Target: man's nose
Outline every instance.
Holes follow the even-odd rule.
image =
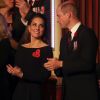
[[[37,29],[39,30],[40,28],[41,27],[37,25],[36,28]]]

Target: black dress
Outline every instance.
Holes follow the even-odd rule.
[[[16,60],[16,65],[20,67],[22,69],[23,73],[23,78],[21,79],[20,80],[16,88],[13,96],[13,100],[42,100],[42,86],[45,81],[50,77],[50,71],[47,71],[43,66],[43,65],[47,60],[48,57],[52,57],[53,56],[52,49],[51,47],[47,46],[39,48],[26,48],[21,46],[21,48],[20,46],[17,52],[15,62]]]

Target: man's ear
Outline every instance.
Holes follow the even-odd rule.
[[[70,18],[72,15],[72,13],[70,12],[68,12],[65,14],[67,18]]]

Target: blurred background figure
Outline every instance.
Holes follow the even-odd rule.
[[[8,73],[6,69],[6,65],[10,63],[10,64],[14,64],[14,59],[15,49],[13,45],[13,42],[10,37],[11,37],[11,31],[10,33],[9,29],[7,25],[7,22],[4,16],[0,14],[0,100],[11,100],[12,92],[13,92],[13,88],[14,84],[12,84],[12,79],[13,79],[11,75],[9,74]]]
[[[0,0],[0,13],[4,16],[7,21],[8,24],[12,24],[12,10],[14,1],[12,0]]]
[[[13,48],[17,48],[17,44],[18,45],[16,41],[12,38],[12,34],[14,32],[12,32],[14,28],[12,28],[16,26],[13,26],[14,21],[13,20],[13,15],[14,11],[13,13],[14,4],[14,0],[0,0],[0,14],[1,14],[5,17],[7,24],[8,29],[9,27],[9,32],[11,32],[10,36],[11,34],[10,39],[11,37],[13,41],[13,46],[16,46]]]

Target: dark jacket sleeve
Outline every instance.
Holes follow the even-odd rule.
[[[21,18],[21,16],[19,12],[18,8],[15,7],[13,13],[13,26],[12,35],[13,39],[17,41],[18,42],[19,42],[23,35],[25,31],[26,26],[22,23]]]

